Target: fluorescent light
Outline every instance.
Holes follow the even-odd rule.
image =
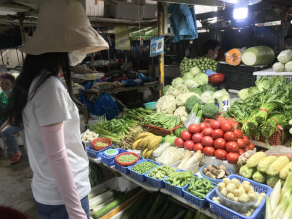
[[[243,19],[247,18],[248,14],[248,2],[247,4],[246,0],[240,0],[235,4],[233,14],[234,19],[240,20]]]

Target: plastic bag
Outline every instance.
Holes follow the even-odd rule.
[[[270,147],[272,148],[264,153],[268,156],[274,156],[278,157],[283,156],[287,156],[290,160],[291,162],[292,158],[292,148],[287,147],[280,145],[276,145],[278,146],[272,146]]]
[[[188,125],[195,124],[199,125],[201,120],[201,119],[202,118],[197,116],[198,112],[198,109],[196,110],[193,109],[197,107],[195,106],[194,106],[185,123],[184,122],[184,127],[187,128],[190,126]]]
[[[84,94],[83,96],[83,92],[81,89],[80,92],[79,99],[80,103],[81,103],[86,106],[87,109],[90,114],[94,114],[92,103],[91,105],[90,103],[86,101]]]
[[[104,93],[94,102],[93,107],[95,115],[101,116],[106,115],[106,117],[109,121],[110,120],[118,116],[119,114],[119,109],[115,101],[109,94],[105,93]]]

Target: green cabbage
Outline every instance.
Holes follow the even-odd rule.
[[[190,72],[186,72],[188,73],[185,73],[183,77],[182,76],[183,80],[189,79],[193,79],[194,77],[194,75]]]
[[[290,61],[285,64],[285,68],[286,72],[292,72],[292,61]]]
[[[204,73],[200,73],[196,75],[195,78],[195,82],[199,85],[204,85],[208,83],[208,76]]]
[[[244,101],[249,95],[249,91],[248,93],[249,89],[248,88],[244,88],[246,89],[243,89],[238,92],[238,97],[239,95],[240,99]]]
[[[285,50],[283,51],[279,54],[277,58],[279,62],[283,63],[284,64],[285,64],[290,61],[292,60],[292,50]]]
[[[191,92],[195,93],[199,95],[201,95],[203,93],[201,89],[199,88],[193,87],[195,88],[191,88],[190,91]]]
[[[172,82],[172,86],[175,87],[178,85],[183,84],[184,80],[182,78],[179,77],[175,78]]]
[[[276,62],[272,67],[273,67],[274,72],[283,72],[285,68],[285,65],[284,64],[280,62]]]

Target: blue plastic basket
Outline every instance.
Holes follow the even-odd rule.
[[[98,151],[94,150],[94,147],[92,145],[86,148],[88,156],[92,157],[93,158],[100,158],[100,154],[108,149],[111,149],[113,147],[113,143],[112,145],[102,150]]]
[[[252,214],[251,216],[247,217],[240,214],[222,205],[217,203],[212,200],[213,197],[217,197],[216,189],[215,187],[206,197],[206,198],[209,204],[209,208],[211,212],[218,216],[222,218],[229,219],[264,219],[265,215],[265,208],[266,200],[265,197],[257,208]],[[272,188],[266,185],[261,184],[249,179],[248,179],[234,174],[227,177],[230,179],[237,178],[241,183],[246,180],[250,182],[252,187],[254,188],[255,192],[262,193],[266,193],[267,196],[271,196],[270,195],[272,191]]]
[[[130,172],[130,176],[135,179],[141,182],[145,182],[146,180],[145,173],[143,174],[138,173],[132,170],[133,167],[138,164],[143,162],[148,161],[158,165],[160,165],[160,164],[154,161],[148,159],[144,159],[144,160],[139,161],[135,164],[129,167],[128,168]],[[154,166],[153,170],[155,168]],[[146,174],[148,172],[147,170]]]
[[[157,100],[156,102],[152,102],[146,103],[144,104],[145,108],[150,109],[152,109],[156,107]]]
[[[183,187],[183,191],[185,200],[201,208],[203,208],[207,206],[208,206],[208,201],[205,199],[201,199],[192,194],[188,192],[187,191],[187,190],[189,186],[189,184],[187,184],[187,185]],[[216,186],[218,185],[212,182],[211,183],[215,186]],[[205,178],[201,178],[199,179],[203,179]]]
[[[186,185],[182,187],[177,187],[179,186],[172,185],[165,179],[169,178],[167,177],[163,179],[163,181],[165,184],[165,188],[169,191],[176,195],[183,197],[184,196],[183,189],[187,184]],[[177,172],[187,172],[183,170],[176,170],[178,171],[174,171]]]
[[[202,172],[205,167],[209,165],[213,165],[214,164],[209,164],[207,165],[205,165],[200,168],[200,173],[203,178],[206,178],[212,182],[217,184],[223,181],[223,179],[214,179],[210,178],[203,174],[203,172]],[[231,176],[233,173],[233,171],[229,168],[226,167],[226,168],[230,173]]]
[[[109,166],[113,166],[114,164],[115,158],[116,156],[111,157],[107,157],[105,154],[105,150],[104,152],[100,153],[101,161],[105,164]],[[118,149],[118,154],[116,155],[123,153],[128,151],[120,148],[116,148],[117,151]]]
[[[156,179],[149,176],[146,176],[152,171],[148,171],[145,175],[147,183],[155,187],[160,189],[163,188],[164,188],[165,184],[163,181],[163,180]]]
[[[127,167],[125,166],[123,166],[116,162],[114,158],[114,161],[115,169],[121,173],[126,174],[124,175],[129,175],[130,173],[130,172],[127,165]],[[144,159],[143,157],[139,156],[139,158],[137,162]]]

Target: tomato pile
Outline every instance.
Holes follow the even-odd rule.
[[[253,150],[255,148],[254,144],[250,142],[248,137],[244,136],[241,130],[237,129],[234,130],[232,125],[228,122],[214,121],[209,125],[205,123],[195,124],[190,125],[187,130],[181,132],[181,137],[176,138],[174,143],[176,147],[183,148],[190,150],[196,151],[200,150],[207,156],[214,156],[218,159],[222,160],[226,160],[232,164],[236,164],[239,156],[245,152],[249,150]]]

